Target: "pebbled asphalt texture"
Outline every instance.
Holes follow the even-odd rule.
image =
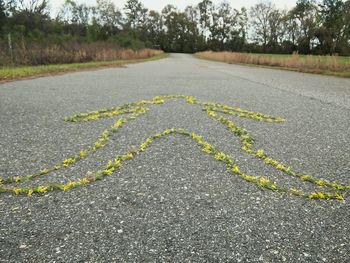
[[[0,194],[0,262],[331,262],[344,263],[350,260],[350,201],[315,201],[289,195],[260,190],[255,186],[227,172],[223,164],[202,153],[199,147],[189,139],[174,135],[151,145],[148,151],[138,155],[111,176],[88,186],[65,192],[52,192],[42,196],[15,196],[8,194]],[[132,65],[123,68],[107,69],[20,81],[0,85],[0,177],[23,176],[55,164],[94,142],[102,130],[110,126],[114,119],[78,124],[64,122],[65,116],[124,104],[161,95],[179,94],[195,96],[201,101],[211,101],[285,118],[286,122],[278,124],[264,123],[246,119],[237,119],[238,123],[255,135],[257,148],[264,148],[270,155],[300,171],[325,179],[350,184],[350,79],[345,79],[277,70],[231,65],[197,59],[189,55],[172,54],[168,59]],[[200,107],[173,100],[163,105],[151,105],[148,113],[122,127],[106,147],[81,162],[55,174],[35,180],[37,184],[55,181],[66,181],[83,176],[89,171],[96,171],[109,159],[133,146],[137,146],[146,138],[167,128],[181,128],[198,133],[221,150],[230,153],[243,170],[256,175],[266,175],[281,184],[310,191],[311,186],[279,173],[239,149],[240,142],[220,124],[207,116]]]

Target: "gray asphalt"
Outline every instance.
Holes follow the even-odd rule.
[[[177,135],[159,141],[110,177],[86,187],[66,192],[54,192],[41,196],[28,197],[0,194],[0,262],[339,262],[349,262],[350,254],[349,238],[350,223],[349,198],[345,201],[315,201],[259,189],[227,172],[225,166],[206,155],[190,140]],[[59,162],[95,141],[100,132],[112,123],[112,118],[95,122],[75,124],[63,122],[65,116],[169,94],[192,95],[201,100],[222,103],[285,118],[286,123],[272,124],[240,119],[236,121],[256,137],[258,148],[262,147],[272,156],[296,169],[324,179],[350,184],[350,80],[338,78],[277,70],[232,65],[196,59],[189,55],[173,54],[167,59],[119,68],[76,73],[8,83],[0,86],[0,177],[27,175]],[[252,174],[270,176],[273,180],[285,185],[299,187],[307,191],[313,187],[281,174],[240,150],[240,142],[221,125],[208,117],[198,106],[194,107],[180,101],[150,107],[150,112],[122,128],[107,147],[77,165],[34,182],[65,181],[99,169],[111,157],[141,143],[145,138],[167,128],[182,128],[202,134],[206,140],[233,156],[243,169]]]

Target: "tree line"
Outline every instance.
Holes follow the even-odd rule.
[[[128,0],[123,9],[119,10],[111,0],[96,0],[96,4],[92,6],[72,0],[66,0],[57,15],[53,16],[49,8],[49,0],[0,0],[0,42],[7,43],[10,39],[16,45],[26,45],[31,42],[40,45],[62,45],[66,43],[84,43],[107,42],[120,47],[138,49],[146,47],[151,48],[158,48],[168,52],[182,52],[191,53],[204,50],[275,53],[328,54],[350,55],[350,0],[345,1],[337,0],[298,0],[293,8],[287,10],[278,8],[271,2],[267,1],[259,2],[248,8],[234,9],[227,0],[215,5],[211,0],[203,0],[196,5],[189,5],[182,11],[172,5],[167,5],[159,12],[147,8],[138,0]]]

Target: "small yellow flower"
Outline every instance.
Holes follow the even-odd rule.
[[[264,159],[264,162],[267,164],[271,164],[273,161],[273,159],[269,157],[268,157]]]
[[[256,153],[256,156],[260,158],[264,157],[265,155],[265,153],[263,149],[259,149]]]
[[[85,158],[88,154],[86,150],[81,150],[79,154],[81,158]]]
[[[311,199],[328,199],[328,195],[324,194],[326,193],[320,192],[316,192],[309,194],[308,198],[309,197]]]
[[[85,121],[91,121],[95,120],[99,118],[99,115],[97,114],[95,115],[91,115],[83,119]]]
[[[86,185],[90,183],[90,181],[86,178],[81,178],[83,179],[79,179],[78,182],[80,185]]]
[[[104,170],[104,174],[108,176],[110,176],[112,173],[113,175],[113,173],[115,169],[116,168],[111,167],[113,168],[106,169]]]
[[[260,177],[260,182],[259,182],[261,186],[265,186],[269,184],[270,182],[270,180],[264,177]]]
[[[247,181],[254,183],[258,183],[257,182],[259,179],[259,177],[250,176],[245,174],[240,174],[241,177]]]
[[[321,180],[316,180],[315,183],[316,184],[320,186],[326,186],[327,184],[327,182],[323,180],[319,179]]]
[[[284,166],[282,164],[278,164],[276,167],[276,169],[280,170],[284,170]]]
[[[146,150],[147,146],[148,145],[142,144],[139,149],[139,150],[143,152],[144,151]]]
[[[107,162],[107,166],[105,167],[109,168],[113,166],[114,164],[112,160],[110,160]]]
[[[41,186],[38,188],[38,192],[42,193],[46,193],[48,189],[49,188],[45,186]]]
[[[67,191],[72,188],[76,186],[76,183],[71,181],[70,182],[63,186],[63,191]]]
[[[109,137],[109,133],[108,130],[105,130],[102,134],[102,135],[104,138],[108,138]]]
[[[336,199],[341,200],[345,200],[344,196],[342,194],[336,193]]]
[[[104,146],[101,142],[97,141],[95,144],[96,149],[98,149],[104,147]]]
[[[169,130],[167,130],[167,129],[163,131],[163,135],[168,135],[170,133]]]
[[[20,182],[21,181],[21,177],[17,176],[18,177],[14,177],[14,181],[16,182]]]
[[[236,165],[234,165],[232,169],[232,172],[236,174],[241,174],[241,172],[238,166]]]
[[[218,115],[213,111],[209,111],[208,109],[207,114],[212,117],[216,117]]]
[[[308,175],[304,175],[299,178],[303,181],[309,181],[313,178],[312,177]]]
[[[205,143],[202,149],[203,151],[204,152],[209,154],[212,153],[213,149],[213,148],[209,143]]]
[[[301,195],[301,193],[298,189],[294,188],[292,188],[287,191],[290,192],[292,194],[297,195]]]
[[[191,96],[187,96],[186,99],[187,102],[191,104],[193,104],[197,103],[197,99]]]
[[[43,169],[42,171],[41,169],[41,174],[44,174],[42,175],[47,174],[50,172],[48,169]]]
[[[70,158],[65,160],[64,159],[63,164],[66,168],[67,167],[70,165],[75,163],[75,159],[74,158]]]
[[[119,168],[122,164],[121,165],[121,160],[117,159],[115,159],[114,166],[114,167]]]
[[[219,152],[215,154],[214,158],[217,160],[222,161],[226,159],[228,157],[224,154],[226,153],[220,152]]]
[[[22,191],[22,189],[17,187],[13,187],[13,192],[17,195],[19,195]]]

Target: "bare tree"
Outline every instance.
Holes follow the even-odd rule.
[[[25,11],[30,13],[41,14],[48,14],[49,11],[48,0],[33,0],[27,1],[23,0],[19,0],[18,3],[19,3],[18,7],[20,11]]]
[[[91,13],[92,9],[84,4],[78,4],[73,0],[66,0],[61,9],[58,16],[65,22],[69,24],[75,24],[87,26],[90,20]]]
[[[268,42],[270,38],[271,30],[271,18],[275,9],[275,6],[270,2],[261,2],[250,8],[250,16],[251,20],[250,23],[252,27],[253,33],[253,37],[256,42],[263,45],[264,52],[266,49]]]

